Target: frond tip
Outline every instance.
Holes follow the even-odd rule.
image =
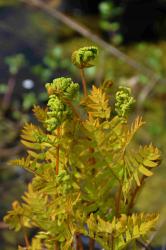
[[[98,53],[98,48],[94,46],[89,46],[91,47],[85,47],[81,48],[78,50],[74,52],[73,51],[72,58],[72,63],[76,66],[81,69],[84,68],[93,66],[92,61],[95,60],[96,57]]]
[[[109,103],[109,99],[103,90],[99,88],[96,88],[93,84],[91,94],[89,95],[88,96],[83,104],[84,105],[85,105],[90,116],[91,116],[94,118],[103,118],[108,119],[110,116],[111,109]]]
[[[124,117],[125,116],[127,112],[135,102],[134,98],[131,95],[131,89],[127,87],[121,86],[120,85],[119,89],[116,94],[116,97],[115,110],[120,117]]]
[[[55,94],[55,95],[69,99],[72,99],[77,94],[79,89],[79,85],[78,83],[74,83],[71,78],[61,77],[60,78],[54,79],[52,83],[47,83],[45,86],[47,90],[49,96]]]

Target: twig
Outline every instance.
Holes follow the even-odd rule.
[[[142,90],[139,95],[137,100],[138,106],[137,104],[138,108],[138,109],[143,105],[141,104],[145,102],[143,101],[145,101],[147,97],[151,92],[154,88],[160,79],[160,77],[155,76],[155,78],[152,78],[151,76],[151,84],[147,84]]]
[[[2,108],[3,110],[7,110],[10,105],[11,100],[12,96],[16,83],[16,77],[15,75],[11,75],[8,81],[8,89],[5,95],[4,96],[2,103]]]
[[[152,242],[159,232],[159,230],[164,226],[162,225],[166,224],[166,219],[164,220],[159,224],[157,228],[151,235],[148,241],[148,243],[140,250],[144,250],[148,249],[148,248]]]
[[[151,246],[149,245],[150,246],[145,245],[147,244],[137,239],[136,241],[137,245],[140,245],[138,246],[143,247],[144,250],[152,250]],[[141,250],[142,250],[142,249],[141,248]]]
[[[55,18],[80,34],[85,37],[89,39],[103,48],[109,53],[113,55],[139,71],[140,71],[151,78],[158,78],[158,75],[154,74],[154,72],[150,69],[144,66],[128,56],[110,44],[108,43],[81,24],[75,21],[71,18],[62,13],[58,10],[51,7],[40,0],[19,0],[27,4],[31,4],[41,9],[47,13],[51,16]]]

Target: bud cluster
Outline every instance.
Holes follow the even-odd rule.
[[[73,51],[72,57],[72,61],[74,65],[81,69],[86,67],[90,67],[93,66],[92,62],[96,57],[98,53],[98,48],[94,46],[89,46],[91,47],[85,47],[81,48],[78,50],[74,52]]]
[[[120,86],[118,91],[117,91],[115,99],[116,99],[115,108],[115,110],[118,114],[118,116],[123,117],[125,116],[127,112],[131,107],[132,105],[135,101],[133,97],[131,95],[131,89],[127,87],[121,86]]]
[[[47,105],[48,107],[47,118],[45,122],[47,126],[47,131],[52,131],[62,124],[63,121],[70,117],[72,113],[70,108],[69,108],[65,102],[65,99],[72,100],[78,92],[79,86],[78,84],[73,82],[70,78],[61,77],[61,78],[54,79],[52,83],[48,83],[47,82],[46,87],[49,97],[48,103]]]

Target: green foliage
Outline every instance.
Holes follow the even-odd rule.
[[[109,100],[114,98],[107,89],[113,84],[105,82],[101,87],[93,86],[89,93],[80,101],[74,99],[78,92],[78,84],[73,83],[71,79],[63,77],[53,80],[53,83],[45,84],[49,96],[46,109],[35,105],[33,111],[41,126],[26,123],[21,134],[22,142],[27,149],[27,157],[19,159],[12,160],[11,164],[22,167],[35,175],[28,187],[28,190],[22,198],[22,203],[15,202],[12,209],[4,219],[13,230],[19,230],[31,227],[38,231],[31,242],[31,246],[27,246],[28,250],[56,249],[63,250],[70,250],[75,249],[75,242],[78,247],[77,236],[84,235],[96,241],[106,250],[123,250],[131,244],[136,244],[138,239],[146,236],[149,231],[153,229],[158,219],[158,214],[132,213],[137,193],[147,178],[153,174],[153,170],[160,164],[160,154],[157,148],[151,145],[141,146],[133,145],[132,140],[137,131],[143,124],[142,118],[138,116],[130,126],[128,119],[128,111],[134,101],[129,88],[121,87],[115,96],[115,106]],[[94,53],[89,47],[75,51],[72,58],[76,66],[80,68],[91,66],[91,61],[96,55],[97,48]]]
[[[123,10],[123,8],[115,5],[114,4],[112,1],[104,1],[99,4],[100,18],[100,20],[99,25],[100,23],[100,28],[104,31],[108,32],[111,34],[110,37],[111,42],[115,44],[116,45],[118,45],[122,43],[123,39],[122,35],[119,33],[120,27],[120,23],[116,21],[115,23],[115,18],[118,19],[118,17],[122,14]]]
[[[7,0],[9,1],[4,0],[0,0],[0,7],[9,6],[17,5],[20,4],[19,0]]]
[[[15,55],[6,57],[5,61],[9,68],[9,72],[14,75],[18,73],[18,72],[26,63],[26,62],[25,58],[23,54],[17,54]]]

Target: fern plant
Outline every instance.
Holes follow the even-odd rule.
[[[32,182],[28,185],[28,189],[22,198],[22,202],[16,201],[12,204],[12,210],[8,212],[4,219],[11,229],[16,231],[23,230],[26,247],[19,246],[18,249],[37,250],[47,249],[52,250],[83,250],[82,235],[89,237],[89,249],[93,250],[95,242],[99,243],[105,250],[124,250],[129,246],[133,249],[139,249],[139,243],[146,239],[147,233],[155,227],[159,214],[133,213],[133,209],[137,194],[147,178],[153,174],[153,169],[159,165],[160,159],[160,154],[158,149],[152,145],[140,146],[132,145],[132,140],[136,132],[144,123],[141,117],[137,117],[130,125],[128,121],[128,112],[134,102],[130,89],[126,87],[120,87],[115,96],[114,106],[110,104],[111,95],[109,82],[106,82],[99,87],[93,86],[88,94],[85,77],[84,68],[92,66],[99,50],[93,46],[79,49],[72,54],[72,61],[80,70],[83,85],[84,97],[80,98],[79,84],[73,82],[71,78],[61,77],[46,85],[48,96],[48,102],[46,108],[35,106],[33,110],[35,116],[41,125],[25,124],[21,137],[21,141],[27,149],[27,157],[11,161],[11,165],[20,166],[33,174]],[[37,233],[30,242],[27,232],[31,228],[35,228]]]

